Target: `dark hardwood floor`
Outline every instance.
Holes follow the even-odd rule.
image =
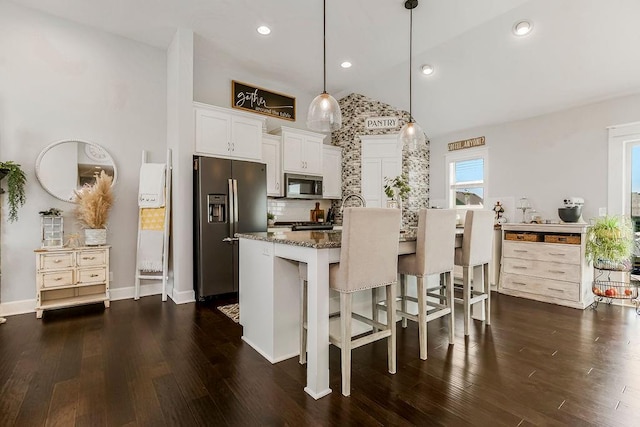
[[[547,425],[640,426],[640,317],[630,308],[603,305],[583,311],[494,294],[491,327],[475,322],[469,340],[463,339],[461,309],[457,311],[456,344],[448,347],[446,321],[440,319],[429,324],[429,360],[419,360],[417,328],[411,321],[407,330],[399,328],[397,375],[387,374],[386,345],[383,341],[362,347],[353,352],[352,395],[347,399],[340,394],[339,351],[332,346],[330,364],[332,394],[317,401],[303,392],[306,370],[293,358],[273,366],[240,339],[242,328],[216,310],[213,303],[177,305],[161,302],[159,296],[113,302],[107,311],[98,305],[46,312],[41,321],[33,314],[10,317],[0,328],[0,426],[202,425],[215,426],[294,425],[386,425],[507,426]]]

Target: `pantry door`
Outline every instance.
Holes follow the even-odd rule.
[[[394,178],[402,173],[402,146],[398,144],[398,140],[397,135],[377,135],[375,136],[361,136],[362,148],[362,194],[367,202],[367,207],[386,207],[387,198],[384,192],[384,181],[385,177]]]

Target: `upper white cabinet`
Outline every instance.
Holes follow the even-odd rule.
[[[245,113],[236,112],[225,108],[194,102],[195,122],[195,152],[199,154],[207,154],[219,157],[234,158],[253,160],[262,160],[262,136],[264,119]]]
[[[323,153],[322,149],[323,145],[324,135],[303,130],[285,127],[282,127],[274,132],[282,136],[283,160],[282,164],[284,173],[285,172],[319,176],[323,174],[322,163]]]
[[[262,153],[262,162],[267,165],[267,195],[277,197],[282,196],[283,188],[282,181],[283,177],[281,163],[281,141],[279,136],[273,135],[263,134]]]
[[[328,199],[341,199],[342,195],[342,181],[341,177],[342,167],[342,150],[340,147],[325,145],[323,147],[323,198]]]

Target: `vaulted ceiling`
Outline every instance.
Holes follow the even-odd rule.
[[[520,119],[640,91],[640,24],[640,0],[422,0],[414,11],[413,54],[413,114],[430,137],[471,127]],[[247,68],[256,74],[284,82],[313,96],[322,90],[322,0],[12,0],[17,3],[165,49],[177,27],[192,28],[196,36],[196,56],[224,58],[230,66]],[[404,109],[409,110],[409,12],[404,6],[404,0],[327,0],[327,90],[338,98],[356,92]],[[512,27],[519,19],[530,19],[534,25],[533,32],[525,37],[513,36]],[[270,37],[259,36],[254,29],[263,23],[273,28]],[[420,74],[419,66],[432,63],[436,71],[431,77]],[[353,62],[351,69],[342,69],[339,64],[345,60]]]

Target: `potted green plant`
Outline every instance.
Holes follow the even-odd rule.
[[[630,219],[625,216],[611,216],[607,215],[602,217],[597,218],[593,224],[587,229],[585,254],[586,258],[589,262],[593,262],[594,267],[598,269],[621,270],[629,270],[631,266],[630,258],[634,243],[633,232]]]
[[[276,216],[271,212],[267,212],[268,227],[269,226],[273,226],[275,223]]]
[[[75,214],[78,220],[85,230],[85,245],[99,245],[106,244],[106,228],[108,220],[108,214],[113,204],[112,177],[102,171],[96,179],[93,185],[86,184],[79,190],[75,192],[75,201],[76,203]]]
[[[0,162],[0,181],[6,176],[7,180],[7,187],[9,212],[8,221],[13,222],[18,220],[18,210],[26,201],[26,195],[25,191],[26,181],[26,176],[20,165],[12,161],[8,161],[4,162]]]
[[[384,189],[386,196],[390,199],[396,199],[397,196],[402,200],[406,200],[411,189],[408,183],[408,178],[404,175],[399,175],[393,178],[385,177],[384,181],[385,181]]]

